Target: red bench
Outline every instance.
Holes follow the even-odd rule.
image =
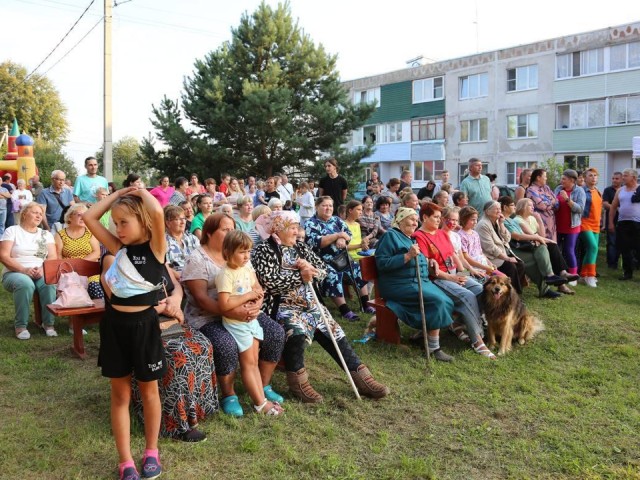
[[[53,304],[45,306],[55,317],[69,317],[69,321],[70,325],[73,329],[73,345],[71,349],[79,358],[84,359],[86,358],[83,335],[82,333],[84,326],[95,323],[99,323],[105,311],[104,299],[96,299],[92,307],[70,308],[62,308]],[[45,260],[43,267],[45,283],[53,285],[57,284],[58,278],[59,266],[64,263],[71,265],[78,274],[89,277],[100,273],[100,266],[99,262],[80,259],[63,259],[59,260]],[[34,298],[35,320],[36,324],[40,325],[42,324],[39,295],[35,294]]]
[[[400,330],[397,317],[390,309],[386,307],[386,301],[379,295],[378,280],[378,275],[375,257],[369,256],[360,259],[361,272],[363,280],[374,283],[375,296],[374,299],[367,301],[369,305],[375,308],[376,312],[376,336],[378,339],[391,344],[400,344]]]

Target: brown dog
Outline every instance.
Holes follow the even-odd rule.
[[[522,300],[513,287],[509,278],[501,276],[492,276],[485,284],[482,298],[483,308],[488,325],[488,346],[493,349],[496,345],[496,335],[501,338],[498,355],[503,355],[510,351],[513,338],[517,338],[519,344],[523,344],[544,328],[542,322],[536,317],[529,314]]]

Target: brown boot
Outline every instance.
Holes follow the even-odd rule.
[[[358,368],[356,372],[350,372],[359,393],[364,396],[377,399],[384,397],[390,393],[390,389],[384,385],[376,381],[367,367],[362,363]]]
[[[288,385],[289,385],[290,392],[304,403],[319,403],[323,401],[323,397],[313,389],[308,380],[308,375],[306,369],[302,368],[296,372],[292,372],[288,371],[286,372]]]

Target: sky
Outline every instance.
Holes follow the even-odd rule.
[[[525,3],[496,0],[463,0],[439,2],[424,0],[367,1],[345,0],[289,0],[292,16],[317,45],[321,43],[328,52],[338,56],[337,67],[343,81],[406,68],[406,61],[421,55],[430,60],[439,61],[547,39],[640,21],[640,11],[634,1],[610,0],[605,4],[591,0],[539,0]],[[231,29],[237,26],[243,13],[255,11],[260,0],[117,0],[113,12],[112,43],[113,95],[113,142],[130,135],[140,140],[154,131],[150,121],[152,105],[158,105],[163,96],[179,100],[184,78],[191,75],[196,60],[217,49],[231,37]],[[100,149],[103,139],[103,30],[101,20],[106,0],[0,0],[0,62],[11,60],[48,77],[54,83],[67,110],[70,132],[65,149],[83,174],[82,160]],[[37,67],[49,54],[90,4],[86,13],[60,45],[42,65]],[[267,5],[277,6],[278,0],[266,0]]]

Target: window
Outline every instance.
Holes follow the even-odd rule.
[[[442,99],[444,98],[444,94],[443,77],[435,77],[432,78],[417,80],[413,82],[413,103],[419,103]]]
[[[609,125],[619,125],[640,122],[640,96],[631,96],[627,97],[621,97],[611,98],[609,101]]]
[[[604,72],[604,48],[594,49],[580,52],[580,75],[586,75]]]
[[[486,73],[461,77],[459,86],[460,90],[459,95],[460,100],[468,99],[487,96],[488,94],[488,74]]]
[[[566,105],[559,105],[557,108],[557,115],[556,128],[567,128],[574,129],[596,127],[600,127],[605,125],[605,115],[606,109],[605,104],[605,100],[595,100],[597,101],[582,102]]]
[[[441,174],[444,169],[444,161],[438,160],[433,160],[429,161],[418,161],[414,162],[414,168],[413,181],[425,181],[434,180],[435,178],[439,178]]]
[[[519,67],[507,70],[507,92],[536,89],[538,86],[538,65],[528,65],[530,66]]]
[[[537,162],[534,161],[530,162],[511,162],[507,163],[507,170],[506,185],[515,185],[519,184],[521,172],[525,169],[530,169],[532,170],[538,168]]]
[[[369,90],[356,91],[354,94],[354,104],[367,103],[374,103],[376,107],[380,107],[380,88],[367,89]]]
[[[461,121],[461,142],[472,142],[487,141],[488,135],[488,122],[486,118],[480,119]]]
[[[594,49],[560,55],[556,59],[556,78],[558,79],[574,77],[627,69],[640,68],[640,41],[626,44],[617,45],[610,47]]]
[[[525,115],[513,115],[507,117],[507,136],[509,139],[538,137],[538,114],[527,114]]]
[[[577,171],[583,171],[589,168],[589,156],[565,155],[564,158],[564,167],[568,169],[573,169]]]
[[[444,139],[444,116],[437,117],[433,117],[414,120],[411,121],[412,139],[413,142],[419,141],[438,140]]]
[[[377,130],[377,141],[380,143],[385,143],[402,142],[402,123],[390,123],[386,124],[378,125]]]

